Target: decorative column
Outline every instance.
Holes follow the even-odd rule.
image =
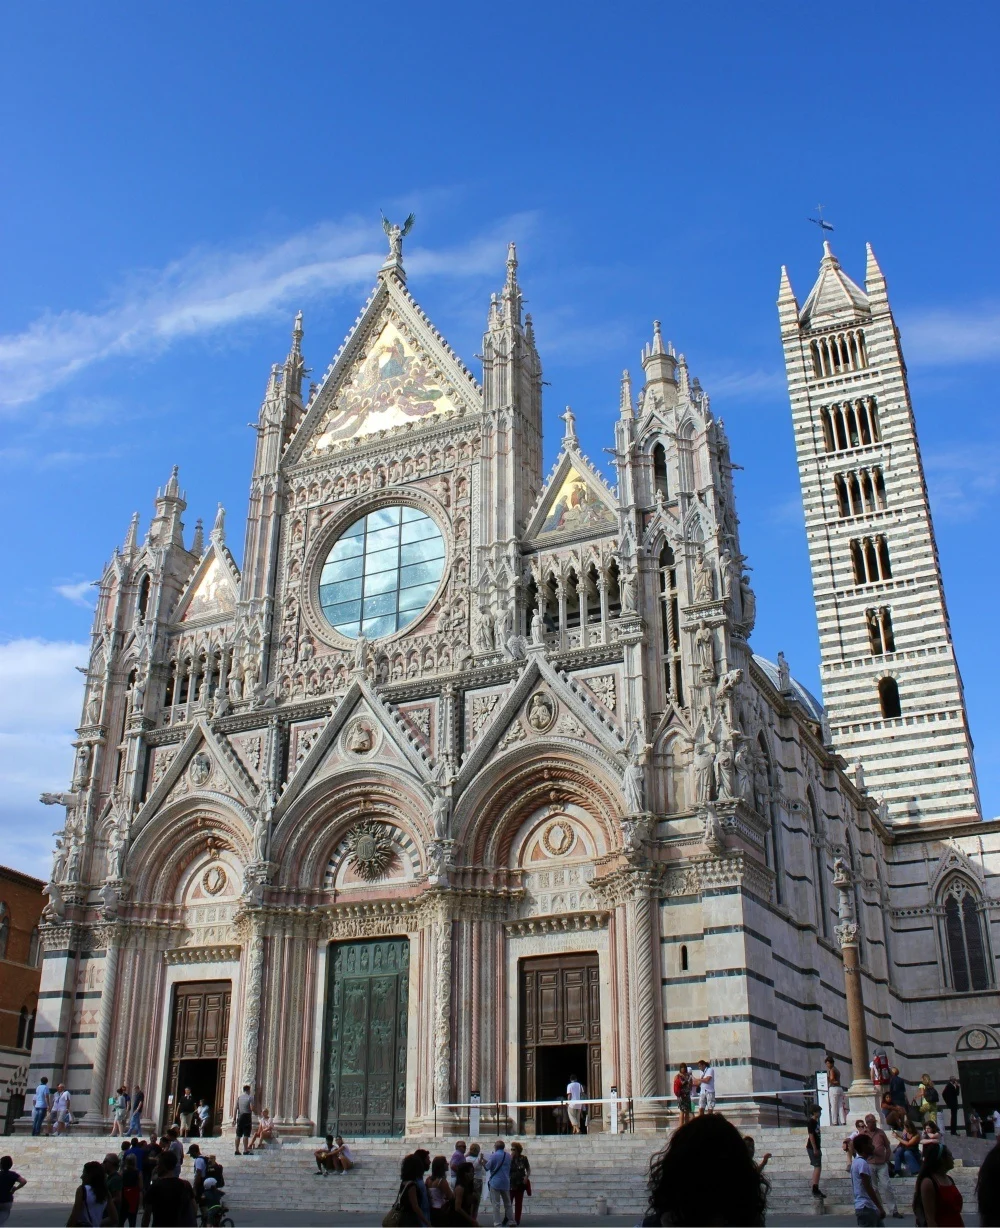
[[[117,974],[120,955],[121,934],[117,927],[109,927],[104,933],[105,945],[104,980],[102,989],[100,1018],[95,1046],[88,1114],[101,1121],[105,1119],[106,1076],[111,1035],[117,1005]]]
[[[433,1078],[434,1098],[437,1104],[450,1102],[452,970],[452,920],[443,907],[435,925],[435,974],[434,1029],[434,1073]]]
[[[842,951],[844,971],[847,1014],[853,1078],[848,1093],[850,1113],[855,1116],[863,1116],[872,1111],[879,1120],[879,1101],[870,1074],[867,1031],[861,977],[859,942],[859,925],[855,913],[853,875],[843,858],[838,857],[834,864],[833,885],[838,894],[838,909],[839,923],[834,930]]]
[[[242,1077],[239,1085],[248,1084],[256,1091],[264,956],[264,939],[261,919],[250,914],[247,918],[248,935],[245,944],[246,959],[243,998],[243,1048],[241,1060]]]

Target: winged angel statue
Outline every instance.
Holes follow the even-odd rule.
[[[389,240],[390,250],[390,258],[397,261],[402,259],[402,241],[412,229],[416,215],[412,212],[407,217],[401,227],[397,224],[389,222],[383,212],[382,217],[383,228]]]

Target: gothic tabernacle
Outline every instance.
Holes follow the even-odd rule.
[[[848,1064],[863,1095],[868,1045],[880,1044],[909,1075],[961,1073],[968,1102],[1000,1069],[992,927],[999,920],[1000,824],[981,822],[960,680],[949,632],[901,351],[881,273],[871,254],[863,292],[827,252],[816,287],[800,310],[785,276],[779,305],[810,536],[829,717],[787,668],[750,652],[756,600],[740,545],[727,437],[700,384],[654,324],[637,390],[625,372],[613,423],[617,485],[611,488],[580,449],[571,412],[550,474],[542,473],[541,367],[511,245],[503,288],[489,303],[480,384],[427,319],[405,285],[402,227],[387,225],[391,249],[362,313],[326,375],[303,396],[302,316],[285,363],[273,366],[259,413],[242,570],[227,547],[221,506],[209,536],[185,540],[177,469],[160,492],[144,538],[137,515],[102,577],[71,786],[42,800],[64,806],[42,931],[46,952],[31,1071],[68,1084],[84,1128],[102,1129],[109,1089],[140,1083],[150,1125],[164,1126],[183,1086],[212,1103],[216,1127],[230,1123],[238,1087],[248,1081],[285,1133],[397,1134],[451,1119],[476,1091],[508,1128],[551,1129],[545,1110],[505,1108],[510,1101],[558,1098],[574,1074],[592,1096],[631,1096],[639,1129],[661,1122],[669,1068],[710,1056],[733,1111],[754,1114],[753,1092],[803,1088],[829,1051]],[[608,1105],[595,1107],[591,1128],[609,1128]]]

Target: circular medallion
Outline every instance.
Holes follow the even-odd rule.
[[[974,1029],[967,1034],[966,1040],[969,1048],[976,1050],[981,1050],[986,1048],[988,1043],[988,1039],[986,1035],[982,1030]]]
[[[378,745],[379,735],[378,727],[368,717],[358,717],[349,722],[345,729],[343,737],[343,745],[346,752],[354,756],[363,757],[373,752]]]
[[[228,881],[225,870],[220,866],[210,866],[205,872],[202,878],[202,886],[209,895],[219,895],[225,888]]]
[[[575,835],[572,826],[566,820],[558,820],[548,825],[542,833],[542,844],[545,850],[552,856],[560,856],[566,854],[574,843]]]
[[[373,882],[385,877],[396,857],[396,852],[391,829],[383,824],[370,820],[358,824],[347,836],[347,854],[353,869],[364,881]]]
[[[189,777],[193,786],[199,787],[205,784],[212,774],[213,766],[211,758],[204,752],[200,752],[193,757],[189,770]]]
[[[557,707],[555,701],[546,693],[539,691],[532,698],[528,705],[526,718],[532,729],[539,733],[545,733],[552,727],[555,722],[557,714]]]

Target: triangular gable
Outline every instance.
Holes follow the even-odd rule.
[[[238,596],[239,573],[228,549],[211,540],[180,599],[174,618],[175,623],[226,619],[235,614]]]
[[[135,829],[141,828],[176,794],[183,775],[188,774],[185,792],[197,795],[216,794],[231,804],[237,801],[239,808],[252,807],[258,799],[259,791],[249,774],[225,740],[215,734],[203,720],[199,719],[178,748],[169,765],[138,812]],[[203,753],[209,760],[208,773],[204,773],[203,765],[194,763],[195,756]]]
[[[529,518],[525,536],[530,540],[571,537],[579,533],[616,532],[618,527],[617,505],[614,495],[587,459],[568,440]]]
[[[293,464],[304,458],[321,455],[379,432],[458,413],[481,411],[481,391],[473,375],[465,368],[396,276],[384,275],[326,375],[286,454],[286,463]]]
[[[366,678],[356,676],[344,696],[338,703],[325,727],[316,738],[284,788],[274,810],[275,819],[280,818],[331,758],[337,738],[351,723],[365,717],[378,726],[379,736],[385,739],[398,754],[400,764],[405,767],[423,784],[432,778],[432,761],[408,730],[399,714],[388,708],[374,692]],[[377,752],[370,758],[359,759],[359,765],[385,766],[384,756],[380,761]]]

